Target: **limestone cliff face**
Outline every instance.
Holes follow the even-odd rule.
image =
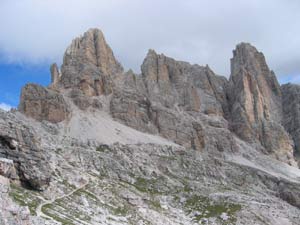
[[[44,190],[48,185],[50,181],[50,167],[47,158],[48,153],[41,148],[39,143],[31,129],[15,116],[10,114],[7,114],[1,110],[0,111],[0,158],[5,158],[13,162],[17,171],[17,174],[13,173],[0,173],[0,175],[4,175],[9,178],[13,180],[19,180],[29,187],[39,190]],[[3,162],[0,163],[3,167]]]
[[[282,98],[284,117],[283,122],[284,126],[289,133],[290,133],[293,138],[295,145],[295,152],[298,158],[299,158],[300,152],[300,87],[299,85],[291,84],[286,84],[281,87],[283,98]]]
[[[67,118],[69,114],[69,110],[67,105],[62,95],[59,93],[50,89],[41,86],[36,84],[28,84],[22,89],[19,110],[19,111],[23,113],[28,116],[40,121],[45,120],[55,123],[61,122]]]
[[[150,49],[141,67],[142,72],[141,76],[135,75],[131,70],[122,77],[123,81],[115,89],[110,106],[111,114],[116,118],[128,125],[142,131],[159,134],[164,137],[174,141],[179,144],[193,149],[202,150],[205,148],[205,133],[202,122],[196,118],[202,114],[222,117],[227,110],[227,106],[225,88],[227,81],[225,78],[215,75],[208,66],[204,67],[174,60],[163,55],[159,55],[153,50]]]
[[[213,71],[208,66],[204,67],[196,65],[190,65],[189,63],[177,61],[163,55],[158,55],[155,51],[150,50],[141,67],[143,76],[149,97],[153,101],[159,102],[164,106],[170,108],[174,107],[175,105],[183,108],[184,110],[189,111],[202,112],[207,114],[224,115],[223,105],[226,111],[226,103],[224,87],[226,82],[225,78],[215,75]]]
[[[64,56],[63,64],[61,68],[62,74],[59,82],[62,87],[67,88],[78,88],[87,96],[93,96],[97,95],[108,94],[112,92],[113,82],[113,77],[118,74],[122,73],[123,69],[119,62],[115,58],[111,49],[107,44],[101,31],[97,29],[90,29],[81,37],[74,39],[71,44],[67,49]]]
[[[243,43],[237,46],[232,61],[232,72],[229,80],[216,74],[207,66],[194,65],[176,60],[150,50],[141,67],[141,74],[136,74],[131,70],[124,73],[100,31],[93,29],[73,41],[65,53],[64,62],[60,69],[55,63],[50,67],[52,83],[47,87],[33,84],[26,85],[22,90],[19,109],[8,112],[0,110],[0,224],[17,225],[39,225],[43,224],[54,225],[65,223],[78,225],[87,224],[220,224],[300,224],[300,174],[293,155],[293,142],[287,133],[293,137],[297,156],[299,145],[300,87],[293,85],[279,86],[274,74],[268,67],[263,55],[250,45]],[[23,205],[17,208],[10,198]],[[13,183],[9,188],[8,179]]]
[[[131,71],[124,73],[121,64],[116,60],[101,31],[97,29],[91,29],[78,38],[74,39],[66,51],[61,69],[54,63],[51,67],[52,84],[47,88],[36,85],[28,85],[23,88],[19,109],[24,114],[40,121],[44,120],[56,123],[64,121],[72,115],[71,102],[81,110],[87,110],[91,107],[95,110],[108,110],[113,117],[126,125],[141,131],[159,135],[186,147],[201,150],[208,149],[211,144],[222,151],[222,144],[233,152],[236,146],[232,140],[233,132],[241,138],[251,144],[264,153],[273,155],[279,160],[293,164],[293,142],[283,127],[282,93],[274,73],[268,68],[264,56],[249,44],[242,43],[237,46],[231,61],[231,75],[229,81],[224,77],[216,75],[208,66],[192,65],[186,62],[178,61],[150,49],[141,67],[141,76]],[[221,121],[215,128],[215,120]],[[218,136],[214,140],[209,136]],[[224,135],[219,134],[221,129]]]
[[[230,110],[231,127],[234,132],[243,139],[249,142],[259,142],[268,152],[276,154],[278,158],[285,157],[287,153],[291,157],[293,149],[292,143],[287,133],[281,125],[282,121],[282,107],[281,102],[282,94],[277,80],[274,74],[268,67],[263,54],[257,51],[255,47],[245,43],[241,43],[237,47],[231,60],[231,73],[228,91]]]

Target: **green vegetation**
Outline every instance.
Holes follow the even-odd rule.
[[[161,201],[156,200],[152,200],[149,202],[150,204],[155,210],[159,211],[163,210],[162,209],[160,202]]]
[[[57,200],[53,203],[44,205],[41,210],[46,215],[50,217],[54,220],[59,222],[63,225],[73,225],[75,221],[79,222],[80,221],[90,221],[91,217],[87,215],[80,212],[81,211],[75,208],[69,207],[68,202],[68,200],[58,199],[60,200]]]
[[[105,144],[101,144],[103,145],[99,145],[96,149],[97,152],[104,152],[108,150],[110,150],[109,146]]]
[[[65,218],[63,218],[59,216],[55,213],[55,206],[51,204],[47,204],[42,207],[42,212],[46,215],[52,218],[56,221],[61,223],[63,225],[73,225],[73,224],[72,220]]]
[[[38,197],[39,193],[34,191],[23,188],[14,184],[11,184],[11,189],[9,194],[12,199],[18,204],[21,206],[28,206],[28,207],[30,211],[31,215],[36,215],[36,209],[38,205],[39,205],[41,201]]]
[[[54,151],[58,154],[59,154],[63,152],[62,148],[58,148]]]
[[[95,201],[98,201],[97,197],[92,193],[88,191],[81,189],[80,189],[76,191],[75,190],[74,195],[81,196],[85,195],[86,197]]]
[[[118,207],[114,209],[112,209],[114,215],[123,216],[129,215],[128,214],[129,210],[130,209],[125,206],[121,207]]]
[[[204,218],[216,217],[216,218],[220,217],[222,213],[226,213],[229,217],[227,221],[223,221],[223,224],[231,224],[235,222],[236,220],[235,213],[241,210],[241,205],[226,202],[214,203],[212,202],[206,197],[194,195],[195,196],[190,197],[185,203],[185,208],[187,213],[189,214],[193,212],[197,212],[193,219],[196,223],[200,221]]]
[[[158,181],[157,179],[147,179],[140,177],[138,177],[133,185],[135,188],[141,192],[145,192],[151,194],[157,194],[162,193],[157,189],[156,185]]]

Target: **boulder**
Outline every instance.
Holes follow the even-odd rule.
[[[17,179],[17,176],[13,161],[5,158],[0,158],[0,175],[5,177],[8,178],[13,179]]]

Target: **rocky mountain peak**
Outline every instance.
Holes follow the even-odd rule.
[[[205,132],[202,127],[205,126],[200,118],[205,115],[211,118],[216,117],[226,121],[220,127],[228,127],[242,139],[250,143],[259,145],[262,151],[273,155],[282,161],[293,163],[293,142],[281,124],[283,116],[281,90],[277,80],[274,74],[267,65],[264,55],[249,43],[239,43],[233,53],[231,61],[231,75],[229,81],[224,77],[216,75],[208,65],[202,66],[194,65],[165,56],[150,49],[141,66],[141,77],[130,70],[126,74],[115,58],[101,31],[97,29],[91,29],[73,41],[65,53],[64,62],[60,71],[56,64],[51,66],[52,84],[49,89],[34,85],[30,85],[23,88],[19,110],[25,114],[38,120],[46,120],[57,124],[73,115],[69,100],[81,110],[86,110],[90,107],[100,110],[105,103],[94,97],[111,95],[109,102],[109,111],[114,118],[140,131],[158,134],[179,144],[196,149],[202,150],[206,147]],[[231,150],[235,148],[230,138],[228,145]],[[181,112],[185,116],[178,117]]]
[[[79,63],[89,64],[97,67],[103,75],[112,75],[123,71],[123,69],[119,62],[115,59],[114,55],[111,49],[107,43],[101,30],[97,29],[91,29],[84,33],[82,37],[79,37],[73,40],[71,44],[67,49],[64,56],[64,61],[63,66],[76,65]]]
[[[248,43],[240,43],[233,52],[230,80],[216,74],[209,66],[192,65],[149,50],[141,67],[142,75],[136,74],[131,70],[125,73],[113,54],[100,29],[92,29],[75,39],[66,51],[61,70],[55,63],[51,67],[51,85],[45,87],[35,84],[27,84],[22,90],[19,109],[9,112],[0,111],[0,224],[17,225],[97,224],[219,224],[300,224],[300,172],[295,161],[300,151],[300,85],[284,85],[280,87],[274,73],[270,70],[262,53]],[[25,207],[11,211],[10,197]],[[9,191],[8,179],[14,183]],[[19,216],[26,223],[16,222]],[[12,222],[6,223],[8,217]]]
[[[231,120],[231,127],[239,136],[245,140],[252,142],[257,142],[261,144],[269,151],[281,155],[276,157],[285,157],[286,153],[292,154],[293,150],[292,143],[287,133],[282,126],[282,118],[283,118],[281,93],[280,86],[275,75],[269,68],[266,62],[264,55],[254,47],[247,43],[240,43],[233,52],[233,57],[231,60],[231,73],[228,91]]]

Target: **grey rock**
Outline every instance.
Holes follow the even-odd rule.
[[[13,161],[5,158],[0,158],[0,175],[5,177],[8,178],[13,179],[11,180],[17,179],[17,175],[14,165]],[[15,142],[16,144],[16,141]]]
[[[10,199],[9,194],[10,187],[9,180],[6,178],[0,175],[0,199],[1,197],[0,206],[0,224],[5,225],[31,225],[30,217],[30,213],[28,207],[20,206],[19,206]]]
[[[115,58],[111,49],[107,44],[101,31],[97,29],[90,29],[81,37],[74,39],[71,44],[67,49],[64,56],[63,64],[61,69],[62,73],[60,81],[60,85],[65,88],[73,88],[82,90],[86,96],[92,96],[112,93],[114,76],[123,72],[123,68]]]
[[[285,129],[289,132],[293,139],[295,144],[295,153],[298,158],[300,154],[300,87],[299,85],[291,84],[285,84],[287,85],[282,85],[281,89],[283,98],[282,99],[284,117],[283,118],[283,122]]]
[[[60,224],[61,220],[74,225],[105,224],[143,224],[164,225],[201,223],[214,224],[224,224],[224,217],[227,224],[300,224],[299,169],[288,165],[294,165],[293,143],[283,126],[293,135],[298,128],[297,122],[298,110],[289,105],[297,105],[297,91],[280,89],[274,73],[269,69],[262,54],[249,44],[243,43],[237,46],[232,61],[232,73],[229,81],[225,78],[217,75],[207,66],[192,65],[175,60],[150,50],[142,66],[142,74],[138,75],[130,70],[125,73],[105,41],[102,32],[92,29],[79,38],[75,39],[65,54],[61,74],[57,66],[52,66],[52,83],[48,88],[32,85],[24,88],[19,109],[23,114],[16,112],[6,113],[0,110],[0,158],[12,160],[19,180],[26,186],[1,187],[0,175],[0,194],[6,199],[9,191],[17,191],[25,198],[24,205],[29,205],[34,214],[29,216],[33,224]],[[0,207],[0,223],[11,216]],[[51,106],[63,113],[61,117],[50,113]],[[23,213],[13,207],[9,212],[15,215]],[[287,97],[290,101],[287,107],[284,102]],[[22,114],[37,118],[32,120]],[[17,224],[9,221],[9,225]],[[34,189],[29,191],[28,186]]]
[[[59,81],[61,74],[56,63],[55,63],[53,64],[52,64],[50,68],[51,76],[51,85],[55,86]]]
[[[152,101],[159,102],[164,106],[168,108],[172,108],[177,105],[185,110],[190,111],[203,112],[209,114],[223,115],[223,105],[226,109],[226,95],[224,87],[226,83],[226,78],[215,75],[211,69],[207,66],[203,67],[196,65],[190,65],[189,63],[177,61],[171,58],[164,56],[163,54],[159,55],[153,50],[150,49],[141,67],[142,73],[149,96]]]
[[[290,158],[293,151],[292,142],[284,129],[281,125],[282,121],[282,109],[281,100],[282,96],[279,84],[273,72],[268,68],[263,54],[259,52],[252,46],[246,43],[240,43],[237,47],[231,60],[231,71],[230,82],[228,86],[228,91],[230,110],[231,129],[241,138],[251,143],[259,143],[269,151],[273,153],[280,159],[293,164],[293,160],[287,160],[283,155],[289,155]]]
[[[51,176],[50,168],[49,163],[47,159],[47,152],[41,149],[35,135],[28,126],[27,126],[20,120],[11,113],[6,113],[0,110],[0,158],[4,158],[10,160],[12,160],[17,171],[17,174],[20,180],[26,185],[38,190],[44,190],[50,182]],[[15,175],[12,168],[8,172],[12,179],[16,179]]]
[[[36,84],[28,84],[22,89],[19,107],[19,111],[23,113],[27,116],[31,117],[39,121],[46,120],[55,123],[61,122],[67,118],[69,114],[68,106],[63,97],[60,93]]]

